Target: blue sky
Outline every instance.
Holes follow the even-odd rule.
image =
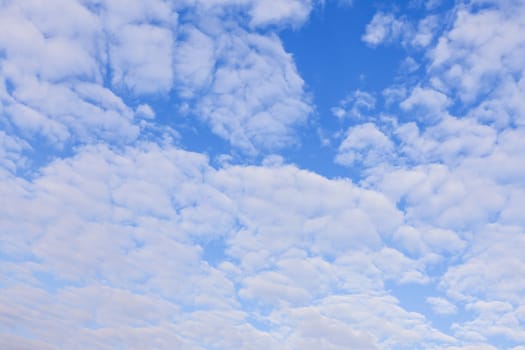
[[[525,37],[525,2],[516,0],[409,1],[311,0],[80,0],[24,1],[6,0],[0,4],[0,349],[102,349],[267,350],[368,349],[525,350],[525,220]]]

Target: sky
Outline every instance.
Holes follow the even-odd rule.
[[[365,349],[525,350],[525,142],[525,0],[371,0],[0,0],[0,348],[4,349],[329,350]]]

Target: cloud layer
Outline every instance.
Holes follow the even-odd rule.
[[[333,115],[315,119],[316,108],[291,54],[286,51],[279,35],[283,28],[299,29],[325,2],[294,0],[264,1],[260,0],[166,1],[52,1],[5,1],[0,4],[0,314],[0,347],[14,349],[94,348],[99,349],[375,349],[520,349],[525,340],[525,257],[525,223],[521,209],[525,207],[524,51],[525,5],[520,1],[463,1],[446,10],[437,2],[418,9],[425,15],[416,19],[382,9],[363,28],[362,40],[369,51],[393,45],[406,52],[397,80],[382,91],[356,90],[340,94],[348,96],[330,110]],[[300,147],[299,127],[310,126],[329,131],[325,117],[340,124],[325,147],[341,174],[331,177],[287,161],[289,146]],[[208,130],[228,143],[228,154],[196,152],[180,138],[187,125]],[[449,18],[449,26],[441,25],[440,14]]]

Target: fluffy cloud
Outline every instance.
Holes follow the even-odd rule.
[[[250,25],[255,26],[259,26],[271,24],[276,24],[286,22],[296,26],[302,23],[307,19],[312,8],[312,0],[280,0],[274,1],[270,4],[269,2],[262,0],[258,0],[253,2],[254,3],[250,11],[251,16]]]
[[[404,34],[403,31],[406,24],[404,20],[396,18],[393,14],[380,12],[375,14],[370,23],[367,25],[365,34],[362,36],[362,40],[369,45],[376,46],[383,43],[387,43],[395,41],[400,38],[400,36]]]
[[[25,157],[22,156],[23,151],[28,149],[29,145],[25,142],[19,138],[8,135],[4,132],[0,130],[0,160],[1,169],[4,170],[4,169],[12,172],[25,163]]]
[[[295,142],[292,131],[294,125],[303,124],[312,110],[303,88],[303,80],[299,77],[290,55],[285,52],[279,39],[274,35],[262,35],[250,32],[232,23],[229,28],[214,28],[203,31],[191,26],[183,28],[184,37],[191,38],[180,43],[177,51],[183,55],[176,58],[176,74],[179,78],[181,94],[193,99],[191,113],[210,124],[213,132],[229,141],[233,145],[249,153],[257,153],[259,149],[277,149]]]
[[[473,315],[469,321],[455,323],[452,327],[456,336],[468,343],[517,344],[523,342],[523,320],[521,306],[524,290],[516,277],[525,265],[518,250],[523,249],[523,223],[516,211],[523,204],[521,171],[512,164],[522,164],[525,159],[520,144],[525,132],[522,127],[523,107],[517,96],[523,93],[522,73],[525,66],[516,58],[522,56],[521,36],[515,34],[523,27],[523,3],[511,2],[487,2],[488,6],[480,9],[477,2],[466,2],[457,8],[452,26],[434,38],[422,36],[423,26],[412,45],[429,46],[426,82],[412,87],[404,86],[393,91],[402,113],[417,114],[406,117],[414,121],[382,125],[389,142],[395,142],[395,153],[392,157],[399,166],[390,168],[380,163],[364,182],[384,193],[404,209],[406,225],[400,227],[391,238],[395,246],[409,256],[427,264],[428,270],[444,261],[451,263],[438,278],[441,288],[450,299],[429,297],[425,300],[440,314],[462,313],[462,306]],[[435,252],[443,255],[436,259]]]
[[[161,349],[341,349],[495,349],[491,344],[518,350],[525,339],[524,283],[517,277],[525,274],[524,248],[525,156],[523,52],[523,4],[517,1],[456,3],[449,28],[441,28],[434,14],[411,24],[407,18],[381,12],[375,15],[361,40],[372,46],[399,40],[420,62],[426,75],[384,90],[390,115],[369,116],[383,106],[378,94],[357,90],[332,110],[342,124],[353,121],[333,155],[340,165],[367,170],[353,178],[328,178],[288,163],[283,155],[271,154],[259,165],[215,163],[206,156],[173,146],[169,138],[148,142],[149,132],[177,126],[180,117],[167,122],[155,99],[166,99],[188,118],[198,118],[238,150],[254,155],[296,143],[293,128],[305,122],[313,109],[293,60],[275,31],[284,26],[297,27],[307,20],[314,1],[215,0],[211,1],[54,1],[48,3],[4,1],[0,7],[0,113],[0,218],[0,346],[16,349],[98,348]],[[458,315],[449,328],[435,329],[431,319],[446,320]],[[398,292],[404,288],[415,288],[414,296]]]
[[[9,1],[2,5],[0,46],[3,52],[1,76],[3,84],[1,100],[8,118],[8,126],[31,140],[40,136],[59,149],[65,145],[104,140],[133,142],[147,124],[138,124],[129,101],[129,96],[171,95],[174,90],[178,92],[193,116],[209,124],[213,132],[247,153],[255,154],[262,150],[277,149],[296,142],[293,131],[294,126],[304,123],[312,110],[303,86],[290,55],[286,53],[278,37],[270,32],[262,35],[254,28],[271,24],[298,25],[306,19],[313,4],[309,1],[281,1],[269,11],[265,1],[229,1],[209,3],[204,2],[171,4],[161,0],[149,2],[137,1],[67,2],[56,0],[45,6],[33,1],[22,3]],[[56,20],[61,12],[68,12],[67,18]],[[223,21],[222,16],[232,17]]]
[[[475,1],[459,9],[451,30],[442,35],[433,51],[431,67],[439,73],[439,78],[450,90],[454,89],[465,102],[474,102],[480,94],[487,93],[493,89],[494,84],[504,83],[508,81],[516,83],[513,77],[520,76],[523,71],[523,37],[517,34],[524,28],[523,14],[525,9],[521,1],[510,1],[506,2],[488,1],[489,6],[479,11],[475,11],[476,3]]]
[[[393,150],[393,144],[387,136],[372,123],[368,123],[352,127],[348,130],[345,138],[339,147],[338,154],[335,159],[336,162],[343,165],[350,166],[357,162],[361,162],[367,165],[374,165],[384,160]]]
[[[426,300],[432,307],[434,311],[435,312],[439,314],[443,314],[445,315],[450,314],[454,314],[458,311],[455,305],[451,303],[447,300],[443,298],[435,297],[428,297]]]
[[[403,101],[400,105],[402,109],[408,110],[412,109],[416,107],[421,107],[425,109],[425,112],[429,113],[432,115],[439,113],[443,113],[445,108],[450,105],[450,99],[444,94],[440,92],[433,89],[426,88],[422,88],[418,86],[414,88],[408,98]]]
[[[373,95],[363,91],[357,90],[350,94],[341,101],[338,106],[331,108],[332,114],[341,119],[346,117],[349,118],[364,119],[367,114],[375,108],[376,100]]]
[[[153,143],[143,145],[117,153],[104,146],[85,147],[73,158],[53,162],[31,181],[18,179],[9,174],[2,182],[2,191],[11,201],[10,209],[1,213],[2,232],[10,232],[0,247],[4,261],[3,328],[22,347],[27,341],[12,329],[39,331],[32,333],[32,340],[49,346],[73,343],[94,346],[101,343],[108,347],[129,344],[115,334],[127,334],[130,343],[163,348],[175,343],[188,349],[222,345],[253,349],[263,346],[276,349],[282,341],[287,346],[326,344],[338,350],[345,340],[378,348],[392,344],[414,344],[427,334],[429,342],[449,342],[448,338],[431,328],[422,315],[414,315],[403,310],[392,296],[370,300],[370,306],[363,306],[364,295],[358,296],[352,279],[361,275],[368,281],[360,287],[362,292],[384,293],[383,279],[409,280],[424,278],[424,270],[413,270],[413,262],[397,250],[385,247],[382,239],[400,225],[403,217],[384,196],[373,191],[363,190],[344,180],[330,180],[292,166],[211,168],[205,157],[173,148],[161,148]],[[336,290],[345,297],[337,303],[361,313],[372,305],[376,305],[362,323],[332,313],[332,296]],[[214,267],[204,260],[205,241],[220,239],[225,241],[225,257]],[[387,319],[396,324],[386,310],[400,320],[394,332],[387,326],[376,327]],[[270,330],[259,330],[248,320],[254,318],[271,325]],[[362,266],[376,266],[366,273],[350,260],[353,255]],[[294,334],[289,334],[287,328],[297,323],[301,325]],[[322,326],[315,335],[306,332],[318,324]],[[256,308],[250,311],[240,308],[248,302]],[[319,309],[307,306],[316,300],[320,301]]]
[[[177,13],[173,11],[169,3],[161,0],[156,0],[151,2],[135,1],[130,2],[120,1],[103,1],[98,8],[101,20],[107,32],[105,39],[108,45],[107,54],[107,61],[111,66],[111,72],[107,72],[111,75],[112,84],[118,88],[123,87],[139,94],[161,92],[167,92],[171,90],[173,79],[172,61],[173,57],[173,30],[177,25]]]
[[[394,298],[383,295],[358,295],[346,296],[342,295],[327,298],[314,308],[300,308],[293,311],[293,322],[290,326],[293,330],[292,337],[294,348],[302,344],[311,350],[316,346],[325,346],[330,349],[344,349],[349,343],[356,347],[371,349],[403,347],[409,344],[426,347],[436,341],[445,344],[453,339],[433,329],[424,320],[419,314],[407,312],[398,306]],[[274,318],[287,318],[281,313],[275,313]]]
[[[103,68],[108,60],[104,42],[104,28],[103,20],[81,4],[75,1],[53,1],[45,6],[32,1],[22,3],[7,1],[2,7],[0,14],[3,26],[0,44],[5,54],[2,58],[2,77],[5,92],[0,97],[8,119],[7,129],[14,128],[28,138],[42,137],[52,144],[60,147],[71,140],[87,141],[100,138],[115,140],[134,140],[138,134],[138,127],[133,124],[133,113],[116,94],[102,85],[106,72]],[[66,12],[68,16],[57,15]]]

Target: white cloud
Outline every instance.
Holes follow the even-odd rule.
[[[346,136],[339,147],[335,161],[340,164],[350,166],[358,162],[368,166],[377,164],[389,157],[393,150],[393,144],[387,136],[372,123],[368,123],[349,128]]]
[[[250,24],[253,26],[262,26],[272,24],[289,23],[296,26],[302,24],[308,17],[312,8],[312,0],[275,0],[270,3],[270,2],[263,0],[255,0],[250,12],[251,18]]]
[[[448,107],[451,103],[450,99],[444,94],[440,92],[430,88],[423,88],[417,85],[412,91],[408,97],[400,104],[401,108],[405,110],[410,110],[416,107],[421,107],[423,108],[432,115],[439,113],[443,113],[446,107]]]
[[[403,19],[396,18],[393,14],[389,13],[378,12],[374,16],[371,21],[366,27],[366,31],[362,38],[364,42],[372,46],[376,46],[385,43],[393,42],[398,39],[403,35],[404,28],[406,24]]]
[[[195,112],[198,117],[210,123],[213,132],[226,139],[232,144],[250,153],[255,153],[259,149],[276,149],[295,142],[292,131],[293,126],[304,123],[312,109],[303,91],[303,82],[297,72],[290,55],[285,52],[279,39],[275,36],[264,36],[246,32],[239,27],[227,34],[222,32],[216,39],[219,53],[216,59],[224,62],[215,69],[213,83],[196,103]]]
[[[155,118],[155,113],[153,109],[147,104],[140,104],[136,109],[135,113],[140,117],[146,118],[147,119],[151,119]]]
[[[443,278],[442,282],[452,297],[469,300],[473,297],[486,298],[494,300],[507,300],[513,303],[519,303],[523,298],[523,291],[525,287],[522,280],[513,277],[521,273],[525,267],[522,256],[519,252],[523,247],[524,236],[522,230],[517,228],[494,225],[489,227],[484,231],[479,233],[474,241],[470,253],[463,264],[450,268]]]
[[[490,345],[477,342],[473,342],[471,345],[461,346],[453,346],[444,348],[444,349],[451,350],[497,350],[497,348]]]
[[[118,87],[123,86],[138,94],[145,93],[167,92],[171,89],[173,77],[172,66],[172,46],[173,40],[171,31],[167,29],[147,24],[140,25],[124,25],[118,29],[118,35],[109,51],[111,59],[112,69],[112,84]]]
[[[426,47],[432,42],[439,26],[439,17],[436,15],[430,15],[420,20],[417,26],[417,29],[415,33],[411,43],[415,46]],[[430,1],[427,3],[431,3]]]
[[[446,292],[447,299],[429,296],[425,299],[437,314],[451,315],[458,314],[465,315],[461,305],[472,315],[463,321],[456,321],[451,328],[459,344],[438,347],[449,349],[496,349],[489,344],[498,344],[500,338],[509,347],[523,343],[523,311],[521,307],[524,290],[517,276],[525,265],[519,252],[523,247],[523,221],[518,214],[523,202],[521,169],[515,165],[525,160],[522,146],[524,105],[518,96],[523,96],[523,68],[521,36],[516,35],[523,26],[523,7],[521,2],[487,2],[491,5],[480,10],[475,2],[467,2],[457,7],[452,25],[442,33],[431,28],[440,28],[433,17],[421,21],[410,42],[416,48],[429,47],[428,73],[416,86],[405,85],[384,90],[388,104],[399,101],[403,115],[419,113],[410,117],[418,121],[392,125],[393,141],[399,142],[392,158],[396,160],[396,167],[385,161],[370,169],[363,183],[385,194],[404,211],[404,223],[391,235],[391,246],[417,262],[419,268],[430,272],[446,265],[444,274],[438,272],[429,278],[439,280],[439,287]],[[375,43],[388,39],[388,29],[378,30]],[[409,37],[399,37],[403,43]]]
[[[226,1],[200,2],[190,11],[194,17],[192,23],[181,25],[181,34],[175,50],[175,70],[176,88],[182,96],[189,99],[191,114],[208,123],[214,133],[225,139],[232,145],[249,154],[255,154],[262,150],[275,150],[298,142],[293,131],[295,126],[304,124],[313,109],[305,92],[304,83],[297,71],[291,56],[286,52],[280,40],[270,28],[264,35],[255,29],[275,25],[279,27],[285,25],[298,26],[306,20],[314,3],[308,0],[280,0],[272,3],[256,0],[228,0]],[[248,25],[243,25],[243,18],[248,20]]]
[[[347,95],[344,99],[340,101],[339,105],[331,109],[332,114],[340,119],[347,118],[352,118],[361,119],[365,118],[368,113],[375,109],[376,103],[375,97],[371,94],[361,90],[357,90],[352,93]]]
[[[175,89],[195,116],[208,123],[214,132],[245,152],[255,154],[262,150],[277,149],[297,142],[293,130],[295,126],[304,123],[313,109],[304,91],[304,84],[296,69],[291,56],[285,51],[279,38],[270,29],[264,34],[258,33],[254,27],[273,25],[299,25],[305,21],[314,5],[309,1],[283,0],[269,7],[266,1],[247,1],[183,2],[172,4],[161,0],[124,2],[118,1],[86,2],[54,0],[47,7],[33,1],[21,3],[9,1],[2,5],[0,46],[5,54],[2,58],[2,80],[13,88],[3,90],[2,103],[10,107],[9,120],[29,136],[37,134],[48,139],[50,144],[83,143],[103,139],[134,141],[139,135],[139,127],[133,120],[133,108],[120,101],[118,106],[107,107],[104,101],[129,95],[136,96],[158,94],[168,96]],[[56,19],[65,10],[68,18]],[[244,25],[245,15],[253,27]]]
[[[1,11],[0,111],[6,116],[0,123],[0,233],[0,278],[0,346],[16,349],[61,347],[191,349],[331,349],[360,348],[490,349],[493,337],[516,345],[524,342],[524,286],[519,276],[525,274],[523,219],[525,173],[524,88],[521,32],[523,4],[505,1],[479,10],[470,2],[460,4],[450,28],[439,34],[434,16],[422,20],[414,33],[404,18],[378,12],[362,39],[372,46],[397,39],[421,49],[431,47],[429,75],[415,84],[384,89],[389,103],[400,101],[401,113],[421,113],[407,123],[368,116],[379,104],[374,95],[357,90],[332,110],[337,117],[358,117],[361,124],[349,128],[335,159],[343,165],[364,165],[367,176],[357,184],[347,179],[325,177],[286,163],[284,155],[271,154],[259,166],[231,165],[227,160],[215,169],[206,156],[177,149],[169,144],[140,141],[140,127],[156,121],[154,107],[136,99],[145,94],[157,93],[168,99],[175,92],[192,115],[210,124],[214,132],[248,154],[294,144],[293,127],[305,122],[312,108],[293,60],[273,30],[286,25],[296,27],[306,20],[314,2],[293,0],[272,2],[241,0],[184,1],[86,1],[3,1]],[[424,315],[405,309],[390,287],[417,283],[439,288],[448,298],[420,296],[440,315],[466,312],[451,326],[451,337],[435,329]],[[30,152],[39,152],[39,137],[56,148],[71,144],[70,155],[28,170]],[[207,256],[210,242],[220,242],[213,263]],[[449,111],[454,101],[462,115]]]
[[[12,88],[6,89],[1,98],[6,108],[8,118],[18,127],[28,140],[36,134],[48,139],[50,143],[60,146],[71,140],[86,142],[90,140],[102,138],[132,140],[137,137],[138,128],[131,123],[132,114],[128,107],[111,91],[101,86],[108,57],[105,52],[103,20],[77,1],[63,1],[55,0],[43,7],[39,2],[29,1],[22,3],[9,1],[2,5],[1,13],[3,30],[0,36],[0,45],[5,53],[2,59],[2,76],[4,84],[9,83]],[[57,16],[57,13],[67,13],[67,16]]]
[[[362,292],[383,293],[383,279],[394,279],[401,283],[425,280],[424,271],[413,268],[413,261],[394,249],[384,247],[383,238],[401,224],[402,216],[384,196],[373,191],[363,190],[345,180],[330,180],[292,166],[274,164],[270,167],[229,166],[215,171],[201,155],[143,143],[138,147],[116,152],[102,146],[84,147],[72,158],[54,161],[30,182],[8,176],[2,183],[2,193],[10,199],[11,207],[0,215],[0,226],[13,234],[1,242],[2,256],[14,259],[0,271],[7,288],[1,297],[11,301],[3,312],[11,327],[38,329],[33,340],[47,345],[76,343],[91,347],[97,344],[164,348],[176,344],[189,349],[222,345],[248,349],[293,347],[299,344],[325,344],[339,350],[344,340],[382,348],[395,344],[416,344],[426,335],[429,342],[448,342],[448,338],[428,326],[423,316],[405,312],[392,297],[373,299],[363,307],[363,295],[355,295],[358,286]],[[226,241],[225,260],[212,267],[203,260],[201,239],[218,239]],[[369,316],[349,319],[333,312],[330,299],[337,290],[347,295],[341,302],[347,309]],[[272,326],[268,330],[256,330],[246,318],[255,318]],[[315,335],[303,333],[317,320],[323,325]],[[321,302],[323,315],[319,320],[316,306],[309,311],[307,305],[316,300]],[[248,301],[263,309],[243,310],[240,305]],[[302,325],[291,335],[288,330],[293,323]],[[304,319],[303,312],[310,312],[313,318]],[[270,306],[272,315],[262,311]],[[25,339],[15,340],[22,347]],[[42,288],[57,288],[52,293]],[[20,284],[23,280],[31,281],[29,285]],[[33,255],[38,261],[26,260]]]
[[[453,339],[431,328],[424,320],[423,316],[416,313],[409,313],[398,306],[395,299],[385,295],[374,295],[359,294],[355,295],[341,295],[329,297],[313,307],[297,308],[289,311],[295,317],[289,318],[289,326],[292,330],[292,344],[304,344],[309,347],[322,345],[332,349],[344,349],[349,345],[344,342],[349,341],[357,347],[373,348],[390,348],[398,346],[404,347],[419,346],[431,348],[428,344],[436,343],[445,344],[454,340]],[[276,312],[271,318],[278,320],[287,320],[288,313]]]
[[[439,38],[438,45],[433,49],[432,62],[432,67],[439,79],[446,83],[450,90],[457,90],[458,96],[468,103],[473,102],[482,94],[492,91],[495,84],[499,84],[501,81],[512,80],[511,76],[520,75],[523,70],[523,36],[519,35],[525,25],[523,14],[525,9],[522,3],[518,1],[509,1],[505,2],[487,1],[490,6],[480,11],[476,11],[476,2],[470,2],[458,9],[452,28]]]
[[[25,157],[22,156],[22,152],[30,148],[28,144],[19,138],[8,135],[3,131],[0,130],[0,166],[4,169],[11,172],[15,171],[19,167],[23,166],[26,161]]]
[[[164,93],[171,90],[173,79],[172,61],[173,57],[173,31],[177,25],[177,15],[167,2],[160,0],[148,1],[150,2],[136,1],[104,1],[95,5],[99,7],[96,11],[104,31],[103,42],[106,57],[103,63],[110,65],[112,72],[105,72],[111,76],[111,82],[116,89],[123,88],[128,89],[136,94]]]
[[[424,265],[407,257],[398,250],[390,248],[383,248],[380,252],[376,254],[373,260],[375,265],[384,273],[383,279],[388,280],[392,280],[399,284],[408,283],[417,283],[424,284],[429,282],[429,279],[423,270]]]
[[[319,310],[305,308],[298,310],[294,310],[297,319],[293,325],[294,333],[291,337],[291,342],[294,348],[298,348],[311,350],[320,348],[334,350],[341,350],[350,347],[355,348],[378,349],[377,341],[372,335],[366,332],[354,329],[349,324],[333,318],[324,316]]]
[[[467,309],[476,313],[476,318],[472,321],[466,322],[460,325],[455,325],[455,330],[457,334],[461,334],[468,338],[477,339],[486,341],[490,337],[494,337],[503,336],[518,343],[523,343],[525,336],[523,329],[523,319],[522,315],[523,311],[509,303],[501,301],[476,301],[466,305]]]
[[[216,60],[215,46],[212,38],[193,26],[186,25],[181,27],[179,37],[185,39],[179,39],[176,44],[175,48],[176,54],[174,58],[175,79],[177,80],[177,88],[182,97],[190,98],[194,96],[209,85],[213,79],[213,71]]]
[[[14,104],[6,107],[6,112],[11,115],[12,123],[20,130],[22,134],[28,133],[31,137],[37,134],[47,137],[51,143],[61,144],[65,142],[70,136],[67,128],[63,125],[49,118],[43,114],[22,104]]]
[[[443,298],[437,297],[427,297],[426,300],[432,307],[435,313],[446,315],[455,314],[457,311],[457,307],[449,301]]]

